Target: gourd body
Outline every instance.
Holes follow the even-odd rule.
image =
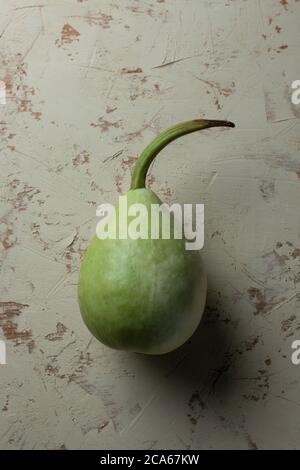
[[[83,319],[92,334],[104,344],[113,348],[148,354],[163,354],[177,348],[191,336],[199,324],[205,305],[207,285],[202,261],[198,252],[185,249],[185,239],[162,239],[161,234],[158,239],[118,239],[99,239],[96,235],[87,250],[80,270],[78,290],[79,305]],[[151,204],[162,204],[159,198],[150,190],[143,188],[131,190],[125,194],[128,208],[133,204],[140,203],[150,210]],[[119,208],[115,208],[118,221]]]

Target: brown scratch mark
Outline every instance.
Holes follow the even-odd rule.
[[[258,446],[257,445],[249,434],[245,434],[247,435],[245,436],[250,450],[258,450]]]
[[[101,189],[95,181],[91,181],[90,186],[91,190],[94,191],[101,191]],[[90,203],[94,206],[95,204],[96,206],[96,202],[94,201],[87,201]]]
[[[25,308],[29,307],[29,305],[28,304],[24,304],[13,301],[8,301],[4,302],[0,302],[0,309],[2,309],[2,311],[0,314],[0,320],[3,320],[13,318],[20,315]]]
[[[83,381],[84,376],[88,367],[92,364],[93,360],[90,353],[89,352],[83,353],[85,352],[80,352],[79,358],[77,364],[76,363],[76,368],[68,377],[68,382],[82,383]]]
[[[225,354],[223,364],[217,369],[213,372],[215,373],[213,378],[212,385],[212,390],[214,391],[218,382],[220,381],[224,374],[228,372],[234,361],[234,358],[235,352],[228,352],[226,353]]]
[[[121,168],[125,171],[131,168],[138,158],[137,156],[130,156],[126,158],[124,158],[122,159],[121,164]]]
[[[221,96],[222,97],[227,97],[234,93],[235,91],[235,83],[233,80],[230,85],[224,87],[218,82],[210,80],[206,80],[199,77],[193,74],[192,75],[193,77],[205,84],[209,86],[209,89],[207,89],[206,93],[209,94],[213,93],[214,97],[214,103],[217,109],[217,110],[221,110],[222,108],[220,101]]]
[[[136,138],[139,137],[141,137],[144,130],[145,130],[145,126],[138,131],[130,133],[128,133],[120,137],[116,138],[116,142],[130,142]]]
[[[211,239],[215,238],[216,236],[221,240],[224,245],[228,244],[227,243],[222,233],[218,230],[217,230],[213,232],[211,236]]]
[[[282,168],[287,171],[295,172],[299,171],[299,160],[296,158],[291,157],[289,154],[285,154],[277,155],[273,153],[273,154],[266,155],[264,158],[265,161],[270,167],[275,168]]]
[[[144,131],[148,129],[154,129],[156,133],[157,131],[158,124],[156,119],[160,112],[160,109],[150,120],[143,125],[141,129],[135,132],[129,133],[127,133],[116,138],[115,139],[116,142],[130,142],[135,139],[135,138],[142,137]]]
[[[276,104],[274,99],[271,93],[265,90],[264,95],[265,111],[267,119],[267,121],[273,122],[276,118]]]
[[[32,353],[35,347],[35,343],[33,339],[31,339],[27,344],[28,352],[31,353]]]
[[[279,3],[284,7],[285,11],[288,11],[288,0],[280,0]]]
[[[285,267],[287,263],[285,263],[289,260],[289,256],[285,254],[279,254],[276,250],[272,250],[272,251],[267,253],[262,256],[265,259],[267,259],[268,265],[268,271],[270,271],[274,269],[275,265],[277,265],[281,267]]]
[[[64,378],[63,376],[59,375],[58,374],[59,370],[58,366],[54,366],[51,364],[47,364],[45,368],[45,373],[49,376],[53,375],[60,378]]]
[[[137,75],[133,75],[132,78],[132,82],[129,86],[130,95],[129,97],[131,101],[134,101],[139,98],[145,98],[149,97],[150,99],[153,95],[155,91],[156,92],[160,91],[160,88],[158,84],[154,84],[153,86],[146,88],[144,86],[145,83],[147,83],[147,76],[143,76],[143,77]],[[170,90],[170,88],[168,88],[164,90],[166,91],[166,92]]]
[[[282,29],[283,28],[278,25],[275,26],[275,30],[277,33],[281,33]]]
[[[121,175],[117,175],[115,176],[115,180],[117,191],[118,193],[122,194],[123,190],[122,192],[123,177]]]
[[[144,11],[141,7],[137,6],[132,6],[128,7],[125,7],[129,10],[134,13],[144,13]]]
[[[12,75],[8,74],[6,74],[6,76],[4,78],[5,85],[5,89],[7,94],[11,94],[13,90],[13,79]]]
[[[27,304],[18,303],[13,301],[9,301],[5,302],[0,302],[0,326],[2,329],[4,337],[8,340],[11,340],[16,347],[22,344],[26,344],[30,354],[34,348],[34,342],[32,338],[32,330],[26,330],[18,331],[18,325],[13,319],[21,314],[25,307],[26,308],[30,306]]]
[[[79,167],[77,166],[82,165],[90,163],[90,155],[88,151],[84,150],[82,151],[76,155],[75,156],[72,160],[74,168],[75,167]]]
[[[211,236],[211,238],[212,240],[215,236],[219,235],[217,236],[221,236],[221,233],[218,229],[217,231],[214,231]]]
[[[285,296],[279,299],[275,299],[275,295],[270,295],[273,294],[266,289],[263,293],[259,288],[252,287],[248,289],[249,300],[254,304],[255,308],[254,315],[270,313],[274,307],[278,305],[286,299]]]
[[[168,10],[164,9],[163,11],[159,11],[156,15],[156,13],[153,7],[153,4],[150,4],[150,8],[143,8],[139,6],[129,6],[125,8],[129,10],[133,13],[138,14],[143,14],[148,16],[156,20],[157,17],[162,17],[164,24],[167,20],[166,19],[168,12]],[[162,2],[157,2],[160,3],[164,3]]]
[[[40,233],[40,225],[34,222],[30,224],[30,227],[31,231],[34,236],[41,244],[43,248],[43,251],[46,251],[49,247],[49,242],[45,241],[42,237]]]
[[[31,97],[35,96],[36,93],[34,88],[29,86],[25,84],[22,85],[18,87],[18,91],[15,97],[14,98],[17,104],[17,111],[23,113],[27,112],[30,113],[33,118],[37,120],[41,120],[42,114],[41,112],[33,110],[32,98]]]
[[[100,424],[97,428],[97,432],[100,433],[109,423],[109,421],[105,421],[104,423]]]
[[[143,70],[139,67],[137,68],[122,68],[121,73],[122,74],[136,74],[143,73]]]
[[[5,403],[2,408],[3,413],[4,411],[8,411],[9,399],[9,395],[6,395],[6,399]]]
[[[12,223],[6,218],[5,217],[0,219],[0,240],[4,251],[8,251],[11,248],[17,244],[17,239],[15,235],[14,237],[14,232]]]
[[[28,203],[32,202],[33,197],[42,192],[38,189],[27,185],[26,183],[22,185],[21,181],[14,179],[7,184],[8,189],[9,188],[12,195],[7,198],[7,199],[18,212],[24,211],[27,209]]]
[[[16,323],[9,320],[2,324],[2,330],[4,335],[7,340],[13,340],[16,346],[31,340],[32,334],[31,330],[25,330],[21,331],[21,332],[17,330],[18,327]]]
[[[111,107],[107,106],[106,109],[106,113],[109,114],[115,111],[116,109],[117,111],[117,107]]]
[[[143,76],[145,77],[140,78],[142,77],[138,77],[141,83],[143,84],[147,82],[147,76]]]
[[[202,399],[198,390],[194,391],[196,392],[193,392],[188,402],[189,412],[187,415],[192,426],[192,433],[194,433],[196,425],[197,425],[199,418],[203,416],[203,412],[206,408],[206,405]]]
[[[258,370],[258,375],[253,377],[254,376],[239,377],[238,380],[244,380],[249,382],[249,389],[252,383],[253,389],[248,394],[244,394],[242,398],[253,401],[265,400],[268,395],[270,387],[270,379],[275,373],[269,373],[265,370]]]
[[[69,163],[65,163],[64,165],[60,164],[59,164],[55,167],[54,172],[57,174],[61,173],[63,170],[69,166]]]
[[[222,309],[221,306],[221,302],[219,297],[215,302],[215,305],[206,305],[206,310],[207,314],[204,320],[204,324],[206,325],[219,323],[221,321],[226,324],[230,323],[231,319],[226,310]],[[240,353],[240,349],[238,352]]]
[[[164,197],[164,198],[167,202],[171,201],[174,196],[174,190],[170,188],[167,181],[165,181],[159,188],[159,192],[161,192]]]
[[[65,24],[63,27],[62,31],[61,36],[63,40],[67,39],[68,41],[68,38],[72,38],[74,36],[76,37],[80,35],[80,33],[74,28],[70,25],[69,24]]]
[[[293,325],[295,320],[297,319],[296,315],[292,314],[288,319],[282,320],[281,325],[281,331],[287,334],[286,336],[288,337],[293,335],[294,333],[294,331],[290,329],[295,325]]]
[[[230,85],[224,87],[218,82],[210,80],[201,79],[201,78],[194,75],[195,78],[207,85],[212,89],[214,89],[221,95],[227,97],[234,93],[235,89],[235,83],[233,80]]]
[[[250,393],[248,394],[244,394],[242,395],[244,399],[249,400],[247,401],[251,401],[258,402],[260,399],[260,397],[254,393]]]
[[[99,13],[87,15],[71,15],[67,17],[70,18],[80,18],[84,20],[85,22],[91,26],[99,26],[103,28],[104,29],[109,29],[110,27],[110,23],[113,19],[114,18],[110,15],[104,14],[106,13],[99,12]]]
[[[287,46],[289,45],[285,44],[280,46],[276,49],[274,50],[278,53],[280,53],[282,51],[287,49],[289,47]]]
[[[107,120],[102,117],[99,117],[97,123],[91,123],[90,126],[95,128],[99,127],[100,128],[102,133],[105,132],[106,132],[111,128],[119,128],[121,127],[122,121],[120,120],[114,122],[110,121]]]
[[[2,254],[0,258],[0,266],[1,266],[6,257],[8,250],[16,245],[17,245],[18,240],[16,236],[14,236],[14,226],[11,217],[14,212],[12,207],[0,219],[0,241],[3,247]]]
[[[65,444],[64,443],[62,444],[58,447],[58,450],[68,450]],[[88,1],[86,0],[76,0],[80,3],[84,2],[82,1]]]
[[[72,241],[67,247],[64,252],[64,255],[66,260],[66,264],[67,272],[70,273],[71,273],[72,269],[72,266],[73,256],[76,252],[74,245],[78,240],[78,233],[76,233],[75,236]]]
[[[117,192],[121,194],[123,191],[122,189],[125,176],[127,171],[131,169],[132,165],[134,164],[138,157],[134,156],[130,156],[122,159],[120,167],[122,171],[122,175],[118,173],[115,177],[115,182],[117,190]]]
[[[292,255],[291,255],[293,259],[297,259],[298,257],[300,260],[300,250],[299,248],[295,248],[292,253]]]
[[[35,120],[41,120],[42,114],[41,112],[33,112],[31,113]]]
[[[274,195],[275,191],[275,180],[267,180],[263,179],[263,181],[262,179],[259,187],[260,191],[260,192],[263,198],[264,199],[268,202]]]
[[[61,33],[61,37],[55,41],[55,45],[56,44],[58,48],[64,45],[70,44],[74,41],[79,41],[80,32],[78,31],[69,24],[65,24],[62,29]]]
[[[55,341],[62,340],[64,335],[67,330],[67,327],[63,324],[60,322],[59,321],[56,325],[56,332],[54,333],[50,333],[45,336],[46,339],[50,341]]]
[[[252,351],[258,343],[260,338],[259,336],[255,336],[249,340],[245,341],[245,347],[246,351]]]
[[[147,184],[150,189],[152,189],[153,185],[154,185],[156,180],[154,175],[151,173],[150,172],[147,176]]]
[[[299,272],[295,271],[294,266],[294,261],[297,257],[299,249],[292,244],[288,244],[291,242],[287,242],[284,244],[281,242],[277,242],[275,246],[276,248],[262,255],[264,262],[266,275],[269,277],[272,276],[272,279],[277,278],[281,282],[285,280],[285,282],[289,281],[296,285],[300,281],[300,277]],[[291,296],[287,299],[282,299],[282,303],[280,301],[277,307],[278,308],[285,303],[291,301]]]

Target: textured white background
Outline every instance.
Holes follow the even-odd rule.
[[[0,105],[1,163],[1,281],[0,336],[7,344],[7,365],[0,366],[0,448],[135,449],[300,448],[300,368],[291,364],[291,342],[300,338],[299,295],[299,188],[300,168],[299,107],[291,105],[291,82],[300,78],[300,2],[295,0],[66,0],[60,1],[0,0],[0,79],[6,82],[7,105]],[[150,172],[149,185],[165,201],[204,203],[206,214],[206,239],[203,254],[209,278],[209,295],[205,319],[190,343],[173,353],[162,357],[147,357],[109,350],[92,338],[82,322],[76,299],[76,287],[80,260],[96,225],[95,208],[100,202],[116,202],[118,194],[128,189],[132,165],[139,152],[157,133],[172,124],[196,117],[229,119],[237,123],[234,130],[215,129],[188,136],[172,144],[157,158]]]

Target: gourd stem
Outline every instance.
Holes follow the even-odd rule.
[[[224,126],[229,127],[235,127],[234,123],[229,121],[197,119],[180,123],[164,131],[154,138],[144,150],[138,159],[134,167],[131,182],[131,189],[145,188],[147,172],[152,162],[159,152],[171,142],[176,139],[187,134],[200,130],[212,127]]]

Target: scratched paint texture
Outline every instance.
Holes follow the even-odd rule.
[[[10,1],[0,0],[0,79],[6,82],[7,105],[0,105],[1,164],[1,281],[0,336],[7,344],[7,365],[0,366],[0,448],[5,449],[117,449],[230,449],[300,448],[300,366],[291,365],[291,342],[300,338],[299,294],[299,188],[300,168],[299,107],[291,104],[291,82],[300,78],[300,3],[295,0],[120,0]],[[93,339],[82,322],[76,299],[76,287],[80,260],[95,229],[95,207],[102,202],[116,202],[118,195],[128,189],[132,166],[140,151],[159,131],[179,121],[197,117],[229,119],[237,123],[235,130],[216,129],[180,139],[163,151],[152,166],[147,184],[166,201],[205,203],[206,239],[203,254],[210,282],[206,313],[201,326],[188,344],[167,356],[147,357],[110,350]]]

